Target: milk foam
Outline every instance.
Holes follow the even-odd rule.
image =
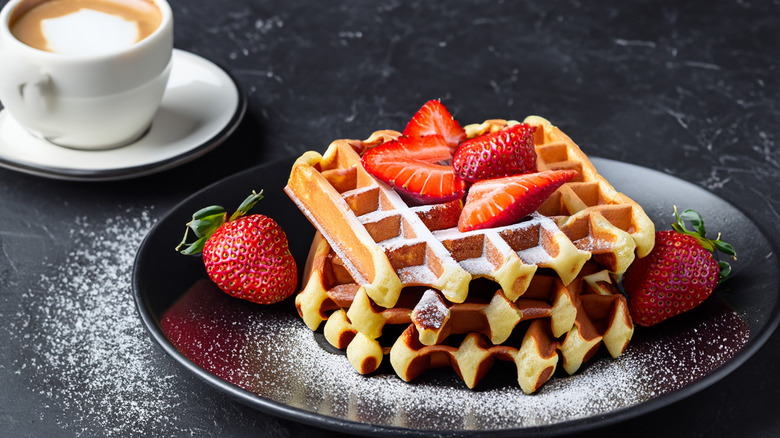
[[[114,15],[89,9],[83,9],[60,17],[42,20],[41,25],[42,32],[47,41],[48,49],[53,52],[70,55],[98,55],[110,53],[131,46],[139,40],[140,32],[137,23]]]

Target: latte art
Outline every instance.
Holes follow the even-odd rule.
[[[26,7],[20,7],[11,19],[11,31],[18,40],[30,46],[55,53],[71,55],[100,55],[122,50],[140,41],[153,32],[159,26],[161,19],[160,11],[151,3],[145,0],[48,0],[41,2],[28,2]]]
[[[56,18],[48,19],[41,22],[42,33],[47,42],[47,49],[52,52],[73,55],[95,55],[109,53],[119,48],[128,47],[139,41],[139,32],[137,24],[113,15],[87,9]],[[73,29],[83,29],[79,32],[74,32]]]

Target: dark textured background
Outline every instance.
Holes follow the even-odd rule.
[[[35,331],[25,293],[37,291],[42,277],[56,276],[56,265],[69,262],[74,217],[87,218],[97,234],[106,221],[128,211],[149,210],[152,222],[193,191],[247,167],[312,149],[321,151],[335,138],[364,138],[378,128],[401,129],[412,113],[429,98],[441,98],[458,120],[465,123],[538,114],[548,118],[570,135],[586,153],[647,166],[695,183],[734,204],[762,226],[778,248],[780,229],[780,150],[777,143],[780,118],[780,25],[780,4],[776,1],[604,1],[600,2],[456,1],[315,2],[299,0],[171,1],[176,18],[175,45],[219,63],[234,75],[248,97],[248,114],[233,137],[203,158],[161,174],[116,183],[80,183],[49,180],[0,169],[0,345],[0,436],[103,436],[125,427],[121,414],[99,422],[100,415],[63,408],[22,371],[37,365],[27,359],[24,330]],[[780,388],[780,335],[776,334],[750,361],[717,384],[675,404],[629,422],[593,432],[592,436],[633,431],[640,436],[733,436],[772,437],[780,435],[775,396]],[[174,376],[178,416],[164,423],[171,429],[145,430],[150,435],[241,436],[338,436],[332,433],[273,418],[236,403],[192,377],[149,341],[150,352],[159,362],[159,376]],[[131,301],[129,282],[122,285]]]

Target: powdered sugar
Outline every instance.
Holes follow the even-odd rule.
[[[518,257],[522,260],[527,264],[534,265],[539,265],[552,260],[552,258],[547,251],[546,252],[542,246],[536,246],[523,250],[517,252]]]
[[[624,356],[614,360],[603,355],[590,362],[574,376],[557,375],[537,393],[528,397],[516,386],[511,373],[497,366],[475,390],[468,390],[449,369],[435,370],[408,384],[384,368],[370,378],[357,374],[344,356],[327,351],[319,334],[313,334],[289,307],[277,312],[253,305],[241,313],[217,312],[198,324],[218,324],[243,342],[240,348],[199,338],[192,343],[209,352],[214,367],[222,367],[224,377],[277,403],[336,418],[382,425],[427,429],[494,429],[542,426],[613,412],[683,387],[711,373],[740,350],[748,338],[747,327],[738,315],[725,308],[711,311],[712,316],[663,331],[646,331],[633,341]],[[14,367],[20,378],[30,382],[30,388],[68,414],[57,419],[61,426],[78,434],[114,436],[141,435],[153,430],[164,435],[180,434],[211,421],[211,415],[181,421],[180,414],[188,402],[182,379],[188,379],[186,372],[171,365],[149,341],[134,308],[130,290],[130,273],[137,246],[154,221],[149,211],[128,211],[101,224],[92,224],[85,218],[76,218],[68,236],[74,242],[66,264],[46,267],[38,288],[24,292],[25,306],[16,310],[16,320],[24,321],[26,350]],[[218,402],[198,398],[198,403],[208,409]],[[243,304],[226,296],[230,306]]]
[[[85,216],[73,219],[72,227],[64,236],[72,241],[72,249],[63,265],[43,265],[39,286],[23,292],[23,305],[15,311],[15,319],[23,322],[15,333],[27,333],[21,343],[24,348],[13,365],[19,378],[29,382],[30,389],[44,398],[57,414],[56,422],[63,428],[80,435],[93,436],[144,436],[152,431],[167,436],[186,432],[197,424],[181,425],[177,417],[181,411],[181,405],[187,403],[179,379],[160,350],[155,348],[143,327],[134,305],[131,290],[131,272],[137,248],[154,221],[150,211],[133,209],[100,223],[92,223]]]
[[[427,289],[414,308],[411,315],[412,321],[420,328],[425,328],[440,329],[448,318],[450,314],[450,310],[445,304],[439,295],[432,289]]]
[[[239,349],[220,351],[212,345],[178,344],[191,357],[200,357],[199,365],[218,375],[229,375],[232,382],[277,403],[336,418],[373,424],[417,429],[454,430],[522,428],[554,425],[587,417],[606,415],[684,387],[708,375],[736,354],[748,340],[749,332],[744,320],[726,308],[715,308],[711,316],[699,320],[692,318],[668,329],[642,330],[623,356],[613,360],[603,352],[571,377],[560,371],[534,395],[525,395],[515,381],[517,375],[511,363],[497,364],[475,390],[468,390],[450,368],[432,370],[409,384],[398,378],[385,363],[375,375],[362,376],[355,371],[343,354],[332,352],[320,335],[310,331],[292,311],[259,309],[234,311],[230,302],[224,302],[215,319],[213,302],[194,312],[187,331],[191,332],[199,326],[207,327],[202,333],[227,333],[233,345],[242,345]]]
[[[478,257],[480,258],[465,259],[459,262],[460,266],[465,270],[475,277],[480,276],[486,276],[491,275],[496,271],[496,266],[488,261],[486,257]]]

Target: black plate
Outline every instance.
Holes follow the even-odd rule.
[[[629,350],[616,360],[601,353],[573,376],[557,375],[534,395],[525,396],[517,386],[513,370],[497,365],[475,391],[468,390],[449,369],[431,372],[412,383],[404,383],[385,368],[368,378],[355,373],[343,355],[324,344],[319,334],[313,334],[298,317],[291,300],[272,306],[261,306],[235,299],[216,290],[207,280],[199,257],[183,257],[173,250],[194,210],[216,203],[232,209],[252,190],[263,189],[266,196],[253,210],[273,217],[287,232],[295,259],[303,265],[314,230],[282,191],[293,162],[292,158],[244,171],[204,189],[179,204],[152,229],[138,251],[133,274],[134,295],[141,318],[156,342],[185,368],[212,385],[243,402],[271,414],[320,427],[353,433],[394,435],[399,432],[480,434],[491,429],[491,434],[552,435],[585,430],[634,417],[682,399],[721,379],[752,356],[777,326],[779,317],[778,290],[780,285],[777,253],[752,220],[723,200],[697,186],[659,172],[621,162],[593,158],[594,166],[618,189],[639,202],[661,230],[672,221],[672,206],[697,209],[704,216],[709,230],[734,230],[725,238],[737,248],[740,257],[731,276],[704,305],[687,314],[650,329],[637,328]]]

